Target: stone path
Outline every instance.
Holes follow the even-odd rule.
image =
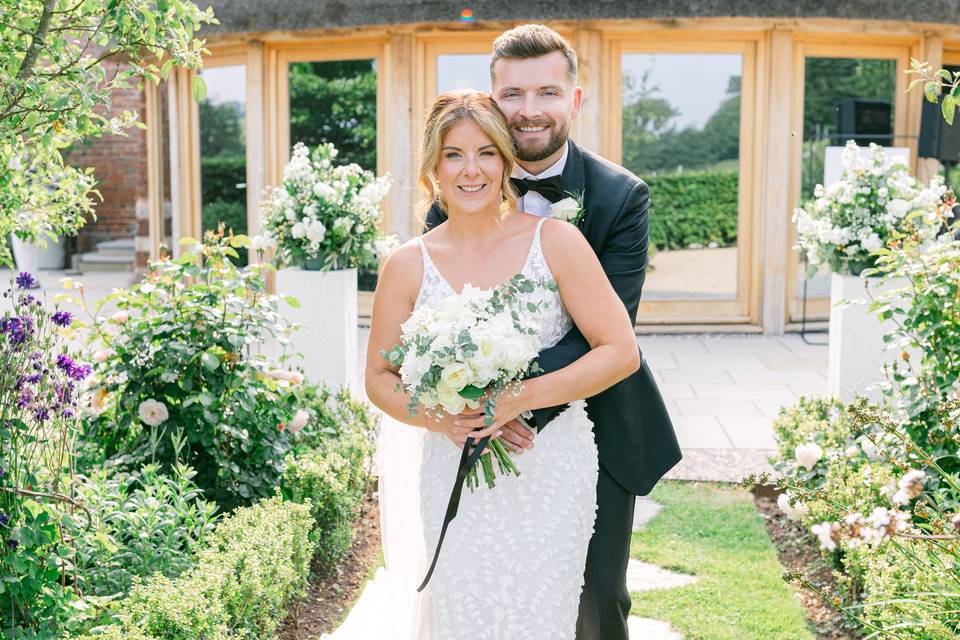
[[[670,571],[653,564],[630,558],[627,571],[627,586],[630,593],[682,587],[695,583],[699,579],[695,576]],[[640,640],[683,640],[683,636],[675,630],[666,622],[631,615],[628,619],[628,626],[630,637]],[[641,529],[661,512],[663,506],[649,498],[644,497],[637,500],[634,521],[634,531]]]

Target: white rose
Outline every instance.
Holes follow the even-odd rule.
[[[441,370],[440,380],[440,384],[458,392],[468,385],[471,381],[470,370],[466,364],[457,362],[448,365]]]
[[[97,351],[93,355],[93,360],[99,363],[104,363],[109,359],[112,354],[111,350],[102,349]]]
[[[837,547],[836,543],[833,539],[833,535],[836,527],[835,523],[827,522],[822,522],[822,523],[815,525],[811,528],[811,532],[819,539],[821,547],[828,551],[834,551]]]
[[[305,427],[309,420],[310,415],[306,410],[300,409],[295,414],[292,420],[288,423],[287,428],[291,434],[295,434],[302,430]]]
[[[905,200],[898,198],[889,201],[886,206],[887,212],[896,218],[899,219],[903,218],[909,211],[910,207],[910,203]]]
[[[118,311],[111,316],[112,321],[118,324],[125,324],[129,319],[129,313],[126,311],[120,310],[122,311]]]
[[[300,239],[304,238],[307,234],[307,227],[303,221],[299,221],[295,223],[291,229],[291,233],[292,237],[296,239]]]
[[[315,221],[307,227],[306,234],[310,242],[318,244],[325,238],[326,232],[326,227],[318,221]]]
[[[580,210],[580,204],[573,198],[566,198],[550,205],[550,213],[551,217],[570,222],[575,220]]]
[[[138,414],[142,422],[148,426],[155,427],[166,421],[169,417],[168,410],[164,404],[153,399],[149,399],[142,402],[138,408]]]
[[[800,521],[809,514],[809,507],[795,498],[791,492],[787,492],[780,495],[777,502],[779,508],[784,512],[788,519],[795,521]],[[793,500],[793,506],[789,505],[792,498]]]
[[[799,445],[795,448],[795,454],[798,464],[808,469],[812,469],[815,464],[823,457],[823,451],[821,447],[815,443],[811,443]]]

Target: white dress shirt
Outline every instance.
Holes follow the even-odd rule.
[[[537,192],[530,190],[518,200],[518,210],[541,217],[550,217],[550,201]],[[551,166],[539,174],[535,175],[531,174],[522,168],[519,164],[515,164],[511,177],[520,179],[524,178],[534,180],[542,179],[561,175],[567,160],[569,144],[565,143],[562,156]]]

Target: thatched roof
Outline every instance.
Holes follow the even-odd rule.
[[[722,17],[841,18],[960,24],[960,0],[845,0],[834,2],[819,0],[578,0],[481,0],[452,2],[433,0],[262,0],[196,0],[199,6],[212,6],[222,25],[204,29],[205,34],[256,32],[277,30],[320,29],[411,23],[457,23],[462,8],[471,7],[477,21],[532,21],[642,18],[663,19],[690,17]]]

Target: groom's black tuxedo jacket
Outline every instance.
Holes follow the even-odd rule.
[[[569,150],[562,176],[564,191],[584,194],[585,215],[580,224],[581,230],[595,252],[610,282],[626,308],[632,324],[636,320],[647,263],[648,225],[650,196],[648,186],[627,170],[585,150],[568,140]],[[681,454],[668,412],[647,362],[643,361],[639,370],[616,385],[587,400],[587,412],[593,422],[600,463],[626,489],[638,495],[646,495],[661,477],[681,459]],[[575,326],[558,344],[541,352],[538,359],[541,368],[548,373],[568,365],[590,350],[589,343]],[[535,425],[541,430],[563,407],[534,410]],[[427,215],[426,226],[431,229],[447,218],[441,207],[436,203]]]

